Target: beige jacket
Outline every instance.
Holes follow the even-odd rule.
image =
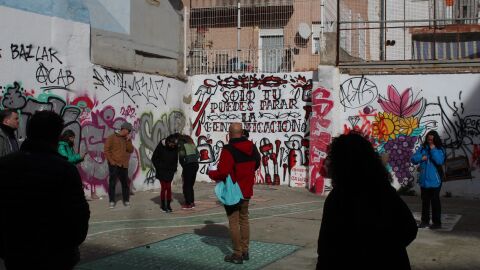
[[[127,141],[125,137],[120,136],[115,133],[108,137],[104,145],[104,153],[107,160],[110,165],[122,167],[127,169],[129,164],[130,155],[134,150],[131,140]]]

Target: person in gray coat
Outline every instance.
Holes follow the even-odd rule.
[[[15,135],[15,131],[18,129],[19,123],[19,116],[17,112],[11,109],[8,109],[0,111],[0,157],[7,155],[11,153],[19,150],[19,146],[18,141]]]

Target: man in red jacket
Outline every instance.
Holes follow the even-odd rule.
[[[213,181],[224,181],[229,174],[234,182],[238,182],[244,198],[237,205],[229,206],[225,206],[229,222],[229,226],[233,247],[233,254],[225,256],[225,261],[237,264],[243,263],[243,260],[249,260],[249,255],[248,251],[249,245],[249,215],[248,211],[249,201],[253,194],[253,188],[255,177],[255,171],[260,167],[260,155],[254,143],[246,138],[242,136],[242,123],[232,123],[229,127],[229,144],[224,146],[220,155],[217,170],[207,172],[209,176]]]

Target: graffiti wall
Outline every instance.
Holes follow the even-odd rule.
[[[205,174],[207,165],[217,163],[222,146],[228,142],[228,132],[229,124],[233,122],[242,122],[245,129],[249,131],[250,137],[259,149],[262,158],[261,167],[257,174],[256,182],[271,185],[285,185],[306,187],[307,183],[309,152],[309,120],[311,113],[312,73],[270,74],[228,74],[191,77],[192,96],[191,119],[193,134],[198,144],[201,166],[199,172],[199,180],[209,180]]]
[[[341,75],[338,97],[338,107],[343,132],[355,130],[365,134],[377,148],[379,152],[385,159],[392,174],[393,184],[398,188],[416,188],[417,169],[410,163],[410,158],[417,147],[423,142],[425,134],[430,130],[438,130],[447,151],[447,181],[443,186],[443,190],[451,192],[456,195],[478,194],[480,190],[479,182],[474,180],[479,178],[478,163],[480,136],[480,108],[478,104],[480,100],[480,77],[476,74],[443,74],[437,75],[355,76]]]
[[[336,123],[334,114],[335,102],[334,104],[335,95],[334,86],[338,76],[337,70],[333,67],[320,66],[319,71],[320,69],[318,82],[314,82],[312,94],[312,115],[310,119],[310,153],[309,176],[309,190],[318,194],[324,194],[331,190],[331,181],[327,178],[324,166],[328,151],[328,147],[332,139],[332,134],[334,134],[335,124]]]
[[[17,136],[21,143],[25,140],[25,126],[32,114],[40,110],[51,110],[61,115],[65,121],[66,128],[76,133],[75,149],[82,154],[87,153],[84,161],[77,166],[88,194],[97,195],[105,194],[108,183],[108,166],[103,153],[103,148],[106,138],[117,130],[125,120],[132,123],[135,129],[133,135],[135,150],[130,159],[129,175],[132,188],[137,190],[152,187],[154,174],[150,158],[153,151],[160,140],[173,133],[183,131],[186,124],[182,98],[187,84],[177,80],[160,76],[140,73],[130,73],[108,70],[99,66],[92,65],[89,60],[90,26],[87,24],[4,7],[0,7],[0,21],[4,38],[0,42],[0,109],[9,108],[19,111],[21,124],[17,132]]]

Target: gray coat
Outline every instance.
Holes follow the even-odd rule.
[[[14,147],[11,142],[8,135],[5,131],[0,124],[0,157],[2,157],[9,154],[13,152]]]

